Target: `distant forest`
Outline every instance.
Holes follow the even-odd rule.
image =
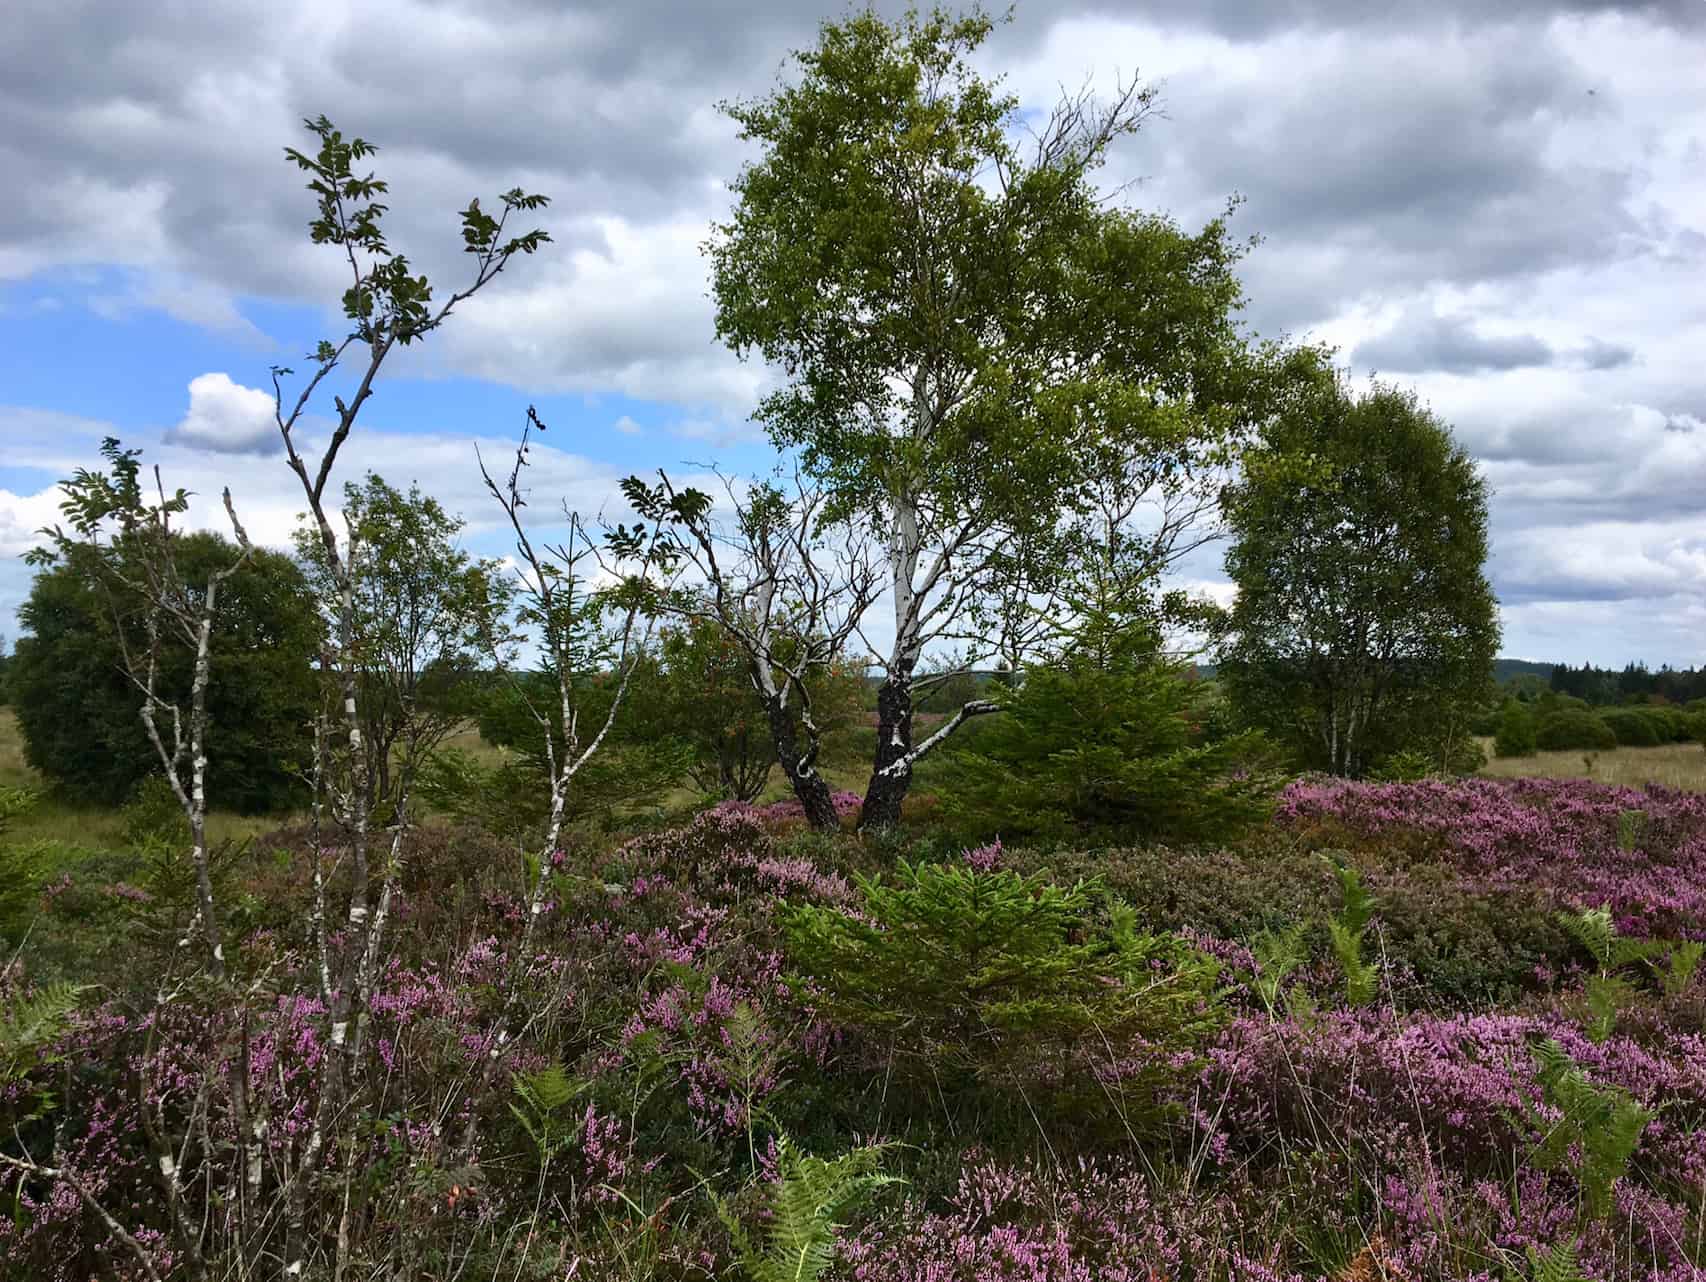
[[[1679,705],[1706,698],[1706,668],[1675,669],[1665,665],[1655,670],[1642,663],[1632,662],[1620,670],[1598,667],[1585,663],[1578,668],[1569,665],[1500,658],[1494,662],[1494,676],[1501,685],[1514,686],[1519,694],[1544,689],[1575,697],[1595,705],[1611,705],[1658,700]]]

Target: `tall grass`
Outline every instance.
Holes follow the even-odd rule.
[[[1601,752],[1565,751],[1545,751],[1529,757],[1491,758],[1491,739],[1484,742],[1491,759],[1481,773],[1486,776],[1512,778],[1581,778],[1616,786],[1640,787],[1649,783],[1686,791],[1706,791],[1706,750],[1698,743],[1671,744],[1654,747],[1625,747]]]

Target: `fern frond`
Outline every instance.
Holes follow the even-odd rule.
[[[1692,983],[1702,959],[1706,954],[1706,944],[1693,940],[1684,940],[1671,943],[1667,969],[1662,976],[1662,986],[1667,997],[1679,997]]]
[[[759,1247],[723,1199],[713,1199],[717,1213],[729,1233],[750,1282],[815,1282],[832,1262],[838,1233],[845,1227],[841,1219],[862,1200],[881,1187],[905,1182],[880,1170],[885,1146],[868,1146],[828,1159],[802,1154],[785,1135],[777,1140],[778,1178],[767,1189],[768,1224],[763,1245]]]
[[[0,1008],[0,1082],[12,1079],[22,1074],[40,1053],[44,1046],[62,1034],[68,1026],[71,1013],[75,1010],[86,987],[63,982],[53,984],[13,997]]]
[[[1559,919],[1565,930],[1587,949],[1602,971],[1610,969],[1614,963],[1616,936],[1608,904],[1576,913],[1559,913]]]
[[[1552,1245],[1543,1254],[1532,1245],[1527,1248],[1531,1282],[1589,1282],[1580,1267],[1573,1241],[1565,1241]]]
[[[1343,905],[1337,917],[1327,923],[1332,949],[1344,976],[1347,1002],[1355,1007],[1372,1001],[1378,990],[1378,969],[1363,959],[1364,935],[1374,912],[1375,902],[1364,886],[1356,869],[1345,863],[1341,852],[1325,852],[1322,857],[1331,865],[1340,884]]]

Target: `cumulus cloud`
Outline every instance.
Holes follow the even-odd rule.
[[[224,372],[211,372],[198,376],[189,383],[189,407],[183,419],[165,434],[165,442],[222,453],[269,453],[282,449],[274,418],[275,403],[272,393],[237,384]]]
[[[1587,369],[1599,371],[1621,368],[1634,362],[1636,358],[1635,348],[1626,345],[1607,342],[1591,337],[1573,356]]]
[[[1572,610],[1612,661],[1646,628],[1695,658],[1691,535],[1680,531],[1706,481],[1698,355],[1705,341],[1706,199],[1706,5],[1696,0],[1447,0],[1421,6],[1389,0],[1024,1],[979,58],[1034,112],[1068,86],[1135,74],[1162,85],[1165,114],[1118,148],[1102,176],[1133,202],[1197,225],[1243,195],[1232,228],[1264,237],[1243,264],[1252,330],[1332,341],[1352,364],[1411,380],[1481,458],[1494,488],[1494,585],[1510,599],[1511,648],[1542,655]],[[745,0],[735,9],[651,0],[375,0],[370,4],[185,1],[166,16],[157,6],[24,0],[0,45],[0,166],[32,178],[0,208],[0,281],[61,279],[85,268],[118,285],[52,291],[136,321],[151,313],[258,343],[247,300],[330,303],[344,288],[337,256],[305,241],[308,199],[278,148],[305,140],[299,119],[322,112],[382,145],[375,165],[392,184],[391,240],[445,288],[467,272],[452,214],[472,196],[520,185],[555,197],[543,220],[557,242],[469,304],[434,343],[398,354],[391,375],[469,375],[532,394],[620,395],[652,404],[614,426],[658,425],[641,439],[725,449],[755,437],[746,418],[775,375],[716,343],[700,247],[748,150],[714,103],[763,93],[839,3]],[[168,436],[187,464],[271,444],[252,416],[258,392],[229,380],[204,391]],[[461,485],[457,437],[445,433],[434,484]],[[1632,591],[1627,625],[1601,607],[1614,590]],[[49,441],[55,468],[89,461]]]
[[[1411,315],[1393,328],[1360,344],[1352,355],[1355,364],[1374,369],[1399,372],[1438,371],[1469,373],[1551,365],[1557,355],[1547,343],[1532,334],[1492,335],[1479,332],[1471,320],[1462,316]]]

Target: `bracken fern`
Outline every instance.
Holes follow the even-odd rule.
[[[843,1216],[878,1188],[905,1182],[881,1171],[883,1146],[860,1147],[829,1160],[801,1153],[785,1135],[777,1140],[778,1178],[767,1187],[766,1207],[768,1218],[761,1242],[757,1242],[722,1198],[714,1199],[718,1216],[729,1233],[749,1282],[815,1282],[832,1262]]]

